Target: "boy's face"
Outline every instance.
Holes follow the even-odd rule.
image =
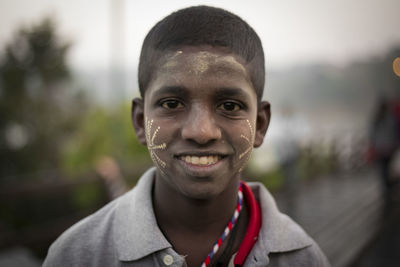
[[[185,47],[175,52],[169,52],[160,62],[144,95],[144,106],[135,99],[133,109],[133,120],[136,132],[140,141],[148,146],[150,154],[158,170],[156,179],[163,179],[174,189],[187,197],[194,198],[208,198],[218,195],[230,186],[236,186],[241,172],[249,158],[253,147],[261,145],[269,122],[269,105],[265,101],[260,104],[261,109],[257,109],[257,97],[252,85],[246,68],[241,59],[234,55],[206,46],[208,47]]]

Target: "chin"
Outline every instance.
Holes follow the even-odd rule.
[[[182,194],[186,196],[188,198],[195,200],[209,200],[214,198],[218,196],[223,190],[220,189],[217,185],[211,184],[195,184],[181,189]]]

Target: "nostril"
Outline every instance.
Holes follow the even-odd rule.
[[[200,127],[185,127],[182,131],[182,135],[184,139],[192,140],[200,144],[204,144],[209,142],[213,140],[217,140],[221,138],[221,133],[220,128],[214,125],[210,125],[208,122],[208,125],[203,125]]]

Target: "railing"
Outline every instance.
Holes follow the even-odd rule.
[[[342,267],[351,266],[352,263],[376,235],[380,228],[382,218],[383,204],[380,185],[377,175],[373,170],[366,170],[361,172],[340,174],[323,177],[298,185],[298,189],[295,198],[291,203],[295,203],[296,207],[287,207],[284,191],[277,194],[277,201],[282,210],[292,211],[296,220],[316,241],[327,256],[333,267]]]

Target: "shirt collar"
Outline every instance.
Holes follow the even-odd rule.
[[[130,261],[139,259],[157,251],[172,247],[158,227],[154,213],[152,201],[152,189],[155,172],[155,168],[151,168],[141,177],[135,188],[130,191],[119,199],[117,205],[115,219],[113,228],[115,245],[117,249],[119,260],[124,261]]]

